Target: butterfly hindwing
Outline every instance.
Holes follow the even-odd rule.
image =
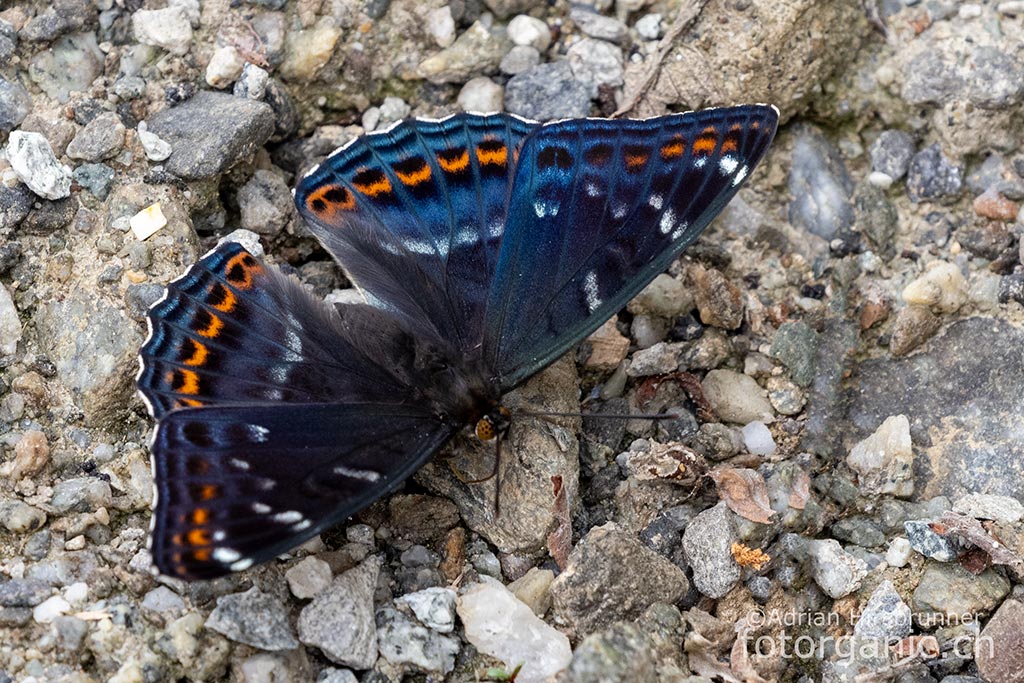
[[[163,416],[153,442],[156,490],[151,547],[154,564],[165,575],[188,579],[213,578],[273,558],[347,518],[399,484],[451,436],[453,428],[439,421],[427,409],[376,404],[281,403],[180,409]]]
[[[417,330],[432,329],[436,334],[450,339],[454,348],[473,347],[481,338],[487,287],[493,274],[506,215],[508,190],[514,170],[515,152],[522,140],[536,125],[508,115],[485,116],[462,114],[439,121],[407,120],[388,130],[360,137],[334,154],[303,178],[296,189],[296,205],[312,231],[345,269],[370,302],[382,306]]]
[[[490,291],[484,345],[487,363],[499,377],[503,388],[511,388],[555,359],[620,309],[689,245],[732,197],[768,148],[777,125],[778,113],[773,107],[756,105],[699,111],[638,121],[589,119],[564,121],[542,126],[527,138],[520,153],[498,265]]]
[[[382,368],[356,340],[363,335],[353,333],[354,322],[345,322],[336,310],[316,301],[298,282],[263,264],[238,244],[225,243],[199,261],[168,287],[166,296],[149,311],[151,334],[140,352],[141,368],[137,385],[158,419],[174,408],[275,401],[307,403],[329,401],[376,399],[393,403],[403,387],[391,368]],[[375,329],[374,333],[389,337],[388,329]],[[375,328],[379,316],[368,310]],[[357,313],[368,307],[343,307]]]

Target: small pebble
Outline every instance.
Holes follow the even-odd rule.
[[[913,550],[909,540],[903,537],[896,537],[890,543],[885,555],[886,563],[893,567],[898,568],[906,566],[910,560]]]
[[[71,170],[58,162],[48,141],[42,134],[34,132],[14,131],[9,135],[7,147],[7,158],[18,179],[25,183],[35,194],[46,199],[56,200],[70,196],[71,185]]]
[[[179,6],[172,6],[162,9],[150,10],[142,9],[136,10],[132,15],[132,26],[135,39],[141,43],[162,48],[176,55],[182,56],[188,53],[192,44],[192,25],[184,9]]]
[[[33,608],[33,618],[37,623],[44,624],[52,623],[58,617],[68,613],[71,609],[71,605],[62,596],[52,596]]]
[[[517,46],[530,46],[542,52],[551,44],[551,33],[547,24],[542,20],[526,15],[520,15],[513,18],[508,25],[508,38]]]
[[[294,596],[300,599],[311,599],[330,585],[332,577],[331,567],[327,563],[313,556],[308,556],[285,572],[285,577]]]
[[[644,16],[637,20],[634,26],[639,36],[644,39],[650,41],[656,40],[660,38],[662,34],[662,15],[657,13],[651,13]]]
[[[1007,221],[1012,221],[1016,219],[1018,213],[1021,209],[1021,205],[1005,197],[992,187],[973,200],[973,209],[977,215],[994,220]]]
[[[768,456],[773,455],[777,448],[771,433],[765,424],[759,421],[754,421],[745,425],[742,429],[743,438],[748,452],[755,455]]]
[[[246,62],[234,46],[222,46],[213,53],[205,73],[206,82],[213,88],[222,89],[232,85],[241,75]]]
[[[940,313],[954,313],[966,301],[966,281],[960,269],[957,265],[945,261],[935,260],[927,265],[924,273],[905,287],[902,293],[903,299],[909,304],[928,306]]]
[[[465,84],[460,91],[457,98],[457,104],[462,111],[485,113],[498,112],[502,110],[504,101],[504,88],[484,75],[472,79]]]

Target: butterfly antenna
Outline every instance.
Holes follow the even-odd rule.
[[[675,413],[661,413],[657,414],[643,413],[632,414],[620,413],[593,413],[571,412],[543,411],[516,411],[516,415],[536,417],[549,422],[554,423],[556,422],[547,418],[556,417],[573,417],[590,418],[613,419],[638,419],[657,420],[676,419],[680,416]]]

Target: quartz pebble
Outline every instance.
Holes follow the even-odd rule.
[[[466,639],[481,652],[503,661],[510,670],[523,663],[516,683],[542,683],[566,667],[572,659],[572,651],[567,637],[538,618],[528,606],[520,601],[499,582],[488,577],[481,577],[481,582],[470,586],[459,595],[457,603],[458,614],[464,625]]]
[[[773,454],[776,450],[776,445],[771,433],[765,424],[759,421],[754,421],[745,425],[742,430],[745,445],[750,453],[756,455],[768,456]]]
[[[520,15],[513,18],[508,25],[508,38],[517,46],[530,46],[542,52],[550,45],[551,39],[550,29],[544,21],[527,15]]]
[[[924,273],[905,287],[902,293],[903,298],[907,303],[930,307],[939,313],[954,313],[966,301],[966,282],[959,267],[949,262],[936,260],[927,265]]]
[[[773,411],[764,391],[752,377],[729,370],[717,369],[708,372],[702,383],[703,392],[712,409],[722,420],[739,424],[746,424],[757,421],[766,422],[772,421],[774,417]]]
[[[504,97],[504,88],[484,75],[472,79],[465,84],[460,91],[457,100],[458,106],[464,111],[487,113],[500,111],[503,107]]]
[[[176,55],[184,55],[188,53],[192,43],[192,26],[184,9],[179,6],[172,6],[162,9],[151,10],[139,9],[132,14],[132,25],[135,39],[141,43],[162,48]]]
[[[847,464],[858,473],[860,486],[864,495],[892,495],[907,497],[913,494],[913,456],[909,421],[905,415],[896,415],[886,419],[873,434],[854,446],[847,457]]]
[[[219,48],[213,53],[205,73],[206,82],[213,88],[222,89],[227,87],[234,83],[241,75],[246,62],[239,53],[237,49],[232,46],[224,46]]]
[[[42,134],[34,132],[14,131],[9,135],[7,147],[7,157],[17,177],[28,186],[30,190],[41,197],[53,200],[61,199],[69,196],[71,187],[71,170],[58,162],[48,141]]]

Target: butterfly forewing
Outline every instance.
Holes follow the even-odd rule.
[[[151,550],[155,566],[166,575],[189,579],[212,578],[273,558],[348,517],[399,484],[450,437],[453,429],[424,409],[361,403],[261,404],[177,410],[163,417],[154,438],[156,495]]]
[[[487,286],[491,281],[506,217],[508,189],[514,169],[515,149],[535,125],[506,115],[461,115],[438,121],[406,121],[385,132],[363,136],[330,157],[301,181],[296,191],[296,204],[315,235],[341,264],[370,300],[406,320],[409,326],[450,340],[454,348],[476,347],[481,339]]]
[[[777,111],[768,106],[744,106],[661,117],[642,121],[574,120],[542,126],[525,140],[512,188],[508,220],[488,303],[485,348],[488,365],[500,376],[502,388],[511,388],[555,359],[620,309],[692,242],[734,194],[770,145],[777,123]]]

